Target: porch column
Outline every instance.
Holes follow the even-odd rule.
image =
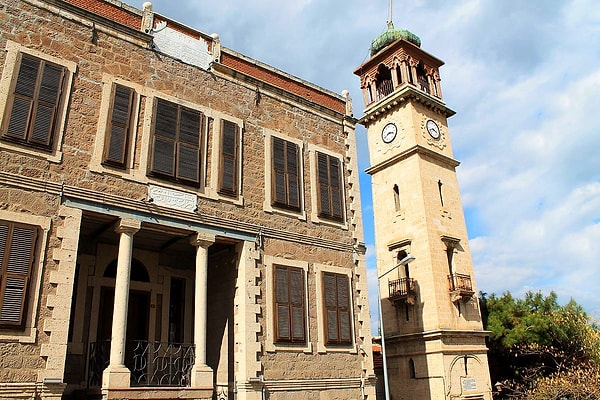
[[[213,387],[213,371],[206,363],[206,346],[207,312],[207,277],[208,255],[208,247],[213,244],[215,239],[214,235],[210,235],[201,233],[197,233],[191,240],[191,244],[197,248],[196,259],[195,294],[194,300],[195,304],[194,329],[195,360],[191,373],[191,386],[194,388]]]
[[[121,388],[130,386],[130,371],[124,364],[127,318],[132,251],[133,249],[133,235],[140,229],[141,225],[140,221],[127,219],[121,219],[115,229],[116,232],[120,234],[115,285],[114,303],[109,366],[103,371],[102,388]]]

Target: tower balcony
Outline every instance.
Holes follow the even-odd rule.
[[[472,297],[474,293],[472,285],[472,281],[470,275],[466,274],[455,273],[448,275],[449,285],[449,289],[452,301],[455,302],[462,299],[466,300]]]
[[[395,280],[389,281],[389,300],[394,303],[401,302],[405,302],[409,304],[414,304],[415,299],[416,295],[416,285],[414,279],[410,278],[401,278]]]

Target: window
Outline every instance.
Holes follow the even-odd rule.
[[[66,75],[66,68],[48,61],[26,54],[22,54],[18,68],[17,78],[8,98],[4,127],[2,133],[3,139],[39,148],[45,150],[51,150],[59,127],[58,121],[64,92],[64,83]]]
[[[397,184],[393,185],[394,200],[395,209],[398,213],[401,209],[400,196],[399,188]]]
[[[350,307],[350,288],[348,276],[342,274],[323,272],[323,290],[325,313],[326,339],[326,344],[351,344],[352,340],[352,329]]]
[[[339,159],[321,152],[317,152],[317,169],[319,192],[318,191],[319,203],[319,217],[323,217],[338,220],[342,220],[343,216],[342,209],[343,209],[342,174],[341,163]]]
[[[20,328],[24,327],[27,292],[32,273],[36,243],[38,232],[37,228],[29,225],[0,221],[0,326],[6,327]]]
[[[151,168],[151,174],[173,179],[177,181],[200,186],[201,180],[201,154],[202,132],[204,117],[201,112],[160,99],[158,99],[156,107]]]
[[[272,183],[271,187],[272,191],[272,204],[278,206],[294,210],[300,210],[300,155],[299,146],[292,142],[276,137],[272,137]]]
[[[131,127],[132,123],[132,115],[134,96],[134,90],[130,88],[120,85],[115,85],[112,97],[112,106],[109,112],[109,118],[107,126],[106,142],[103,157],[104,163],[121,168],[125,167],[127,160],[127,153],[129,145]]]
[[[230,196],[236,196],[238,191],[238,185],[239,179],[238,175],[239,151],[239,127],[234,123],[223,119],[221,125],[221,145],[219,183],[219,193]]]
[[[302,269],[294,267],[275,265],[274,270],[275,301],[276,315],[275,321],[276,329],[276,340],[279,342],[287,342],[294,343],[306,341],[305,328],[306,324],[305,317],[304,273]]]

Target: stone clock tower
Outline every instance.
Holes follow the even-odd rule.
[[[420,49],[420,39],[408,31],[396,29],[389,22],[387,30],[371,43],[371,58],[353,72],[360,77],[365,105],[364,116],[360,121],[367,129],[371,165],[367,171],[371,176],[374,212],[377,266],[380,289],[388,389],[392,399],[491,399],[491,389],[485,341],[486,333],[482,327],[465,222],[455,170],[459,164],[453,157],[447,118],[455,114],[443,101],[438,70],[444,62]]]

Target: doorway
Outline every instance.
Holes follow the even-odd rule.
[[[148,340],[149,322],[150,300],[150,292],[135,290],[130,290],[129,296],[127,322],[125,360],[125,365],[132,373],[132,380],[136,378],[136,374],[141,374],[145,361],[135,354],[145,354],[141,347],[147,345]],[[97,338],[98,342],[110,342],[111,338],[114,302],[114,288],[110,287],[102,287],[101,292]]]

